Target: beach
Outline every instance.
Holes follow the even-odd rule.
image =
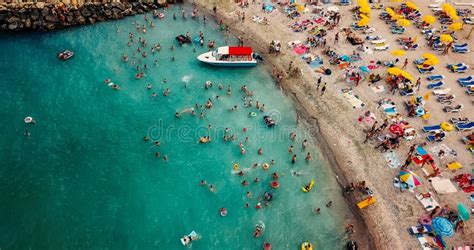
[[[337,71],[330,76],[323,76],[323,81],[328,83],[328,89],[322,97],[316,90],[316,81],[319,76],[310,71],[308,65],[286,47],[287,42],[296,40],[305,41],[307,34],[292,32],[288,25],[294,21],[303,19],[290,20],[278,9],[270,14],[264,14],[261,10],[261,3],[250,4],[249,8],[241,8],[237,4],[219,2],[217,10],[217,19],[221,19],[235,32],[244,38],[246,44],[258,49],[259,53],[263,53],[270,71],[274,67],[286,71],[291,60],[301,71],[301,77],[285,77],[280,86],[298,104],[300,117],[307,123],[311,132],[323,146],[321,154],[326,157],[344,178],[346,184],[363,180],[373,189],[378,203],[360,212],[353,202],[361,197],[348,197],[348,204],[355,213],[361,213],[376,249],[420,249],[418,241],[407,233],[407,228],[417,223],[418,217],[426,212],[410,191],[401,193],[391,184],[398,171],[388,168],[382,154],[375,151],[373,143],[364,144],[364,126],[359,123],[357,118],[369,110],[375,113],[380,123],[381,114],[377,112],[376,101],[384,97],[389,97],[399,105],[408,98],[399,95],[383,94],[375,94],[366,81],[353,89],[366,105],[360,109],[355,109],[341,97],[340,90],[345,87]],[[454,131],[444,142],[457,152],[456,158],[464,167],[464,172],[469,172],[472,168],[472,156],[459,138],[470,133]],[[445,121],[454,116],[442,111],[442,104],[432,101],[427,103],[432,117],[427,122],[420,119],[409,119],[410,123],[419,131],[421,127]],[[380,11],[373,11],[370,26],[376,28],[376,35],[382,35],[391,46],[390,50],[397,48],[396,36],[391,35],[389,28],[377,16]],[[449,245],[470,245],[473,237],[472,221],[468,221],[463,234],[458,233],[452,238],[446,239]],[[465,107],[457,116],[466,116],[472,119],[472,104],[462,88],[452,81],[450,86],[455,94],[459,96]],[[469,203],[469,195],[461,191],[447,195],[437,195],[438,203],[455,207],[458,201]],[[333,45],[334,30],[328,34],[328,45],[336,48],[340,53],[351,54],[355,48],[342,39],[337,46]],[[450,53],[442,57],[442,64],[449,62],[463,62],[469,65],[473,65],[473,58],[465,55]],[[411,62],[425,52],[431,51],[424,45],[425,41],[420,41],[421,48],[416,51],[410,51],[400,59],[409,58],[410,63],[407,68],[413,74],[415,70]],[[338,28],[347,27],[354,21],[349,10],[356,5],[338,6],[343,17]],[[283,46],[281,54],[277,56],[265,54],[271,40],[280,40]],[[383,60],[394,59],[387,50],[386,52],[376,52],[371,56],[366,56],[364,60]],[[403,160],[412,142],[405,142],[396,150]],[[448,171],[445,166],[446,162],[437,162],[442,171],[444,177],[451,178],[458,172]],[[253,15],[266,16],[270,25],[263,25],[250,20]],[[423,14],[432,14],[426,5],[419,1],[415,1]],[[409,35],[422,37],[416,27],[407,27]],[[237,18],[235,11],[245,12],[246,18],[244,22]],[[439,65],[436,73],[450,75],[444,66]],[[213,2],[203,1],[201,6],[211,10]],[[459,37],[465,37],[471,28],[466,28]],[[423,83],[420,93],[425,94],[428,90]],[[416,142],[425,141],[422,131]],[[422,186],[423,191],[433,191],[429,186]],[[400,3],[387,3],[386,6],[396,6]],[[379,70],[380,74],[386,75],[385,70]],[[466,42],[463,38],[460,43]],[[402,105],[399,110],[404,110]]]

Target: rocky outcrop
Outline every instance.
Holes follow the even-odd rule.
[[[138,2],[128,3],[116,2],[103,4],[101,3],[88,3],[78,7],[69,4],[57,3],[49,3],[39,2],[37,3],[0,3],[0,30],[8,30],[12,31],[23,30],[50,30],[80,25],[97,23],[101,21],[119,19],[137,14],[140,14],[160,8],[165,6],[165,4],[146,3]]]

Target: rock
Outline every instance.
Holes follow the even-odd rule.
[[[20,18],[13,16],[7,19],[8,24],[9,23],[15,23],[20,21]]]
[[[18,23],[16,22],[14,23],[12,23],[8,25],[8,29],[11,30],[16,30],[18,27]]]
[[[70,13],[66,16],[66,20],[68,23],[72,23],[74,20],[74,18],[72,14]]]
[[[36,8],[41,9],[43,9],[45,7],[45,3],[43,2],[37,2],[36,4]]]
[[[41,11],[41,16],[45,17],[46,16],[48,15],[50,11],[49,8],[43,8]]]
[[[112,15],[112,11],[107,9],[107,10],[104,11],[105,16],[110,17]]]
[[[139,14],[143,14],[145,12],[141,9],[138,9],[136,12]]]
[[[84,8],[80,10],[80,12],[83,17],[87,17],[91,16],[91,12],[86,8]]]
[[[80,24],[85,24],[86,23],[86,19],[82,16],[80,16],[77,18],[77,22]]]
[[[94,18],[90,17],[89,16],[88,21],[89,23],[94,24],[96,21]]]
[[[31,28],[32,24],[32,22],[30,18],[29,18],[27,19],[26,19],[24,23],[26,29],[27,27],[28,29]]]
[[[40,15],[39,11],[37,9],[33,9],[30,14],[31,19],[35,21],[39,19],[39,15]]]
[[[44,19],[48,22],[57,22],[59,21],[57,17],[53,15],[47,15]]]

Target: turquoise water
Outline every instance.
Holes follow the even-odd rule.
[[[184,249],[178,239],[194,229],[202,238],[192,244],[192,249],[261,249],[264,241],[272,242],[274,249],[298,249],[301,242],[310,241],[319,249],[339,249],[344,245],[344,222],[349,216],[332,173],[318,161],[314,145],[308,146],[315,159],[309,163],[304,162],[305,153],[301,149],[304,131],[296,126],[294,106],[275,85],[262,66],[249,69],[228,69],[205,66],[196,61],[195,57],[207,49],[197,46],[195,54],[190,46],[178,47],[173,37],[188,31],[194,36],[202,29],[206,39],[216,40],[218,45],[223,45],[224,38],[216,23],[179,19],[173,22],[170,12],[179,13],[177,7],[168,11],[166,19],[155,21],[157,27],[135,37],[144,37],[148,42],[146,60],[140,56],[126,63],[119,60],[124,52],[131,57],[138,45],[127,46],[129,30],[136,33],[133,21],[144,22],[142,16],[50,33],[0,35],[0,129],[2,133],[0,140],[0,249]],[[243,83],[256,92],[253,99],[265,104],[266,112],[244,107],[240,87]],[[204,102],[211,97],[215,106],[211,109],[196,109],[197,117],[184,112],[179,120],[174,113]],[[135,68],[130,62],[139,58],[147,63],[149,68],[144,79],[135,79]],[[253,208],[265,191],[271,191],[275,198],[261,210]],[[71,60],[64,62],[56,58],[56,53],[67,47],[77,53]],[[262,116],[269,113],[278,121],[278,125],[270,130],[262,123]],[[280,189],[271,190],[269,183],[273,171],[280,173]],[[256,239],[252,237],[255,224],[263,221],[266,227],[263,236]],[[251,167],[253,163],[270,162],[271,158],[276,161],[269,171]],[[312,178],[317,180],[311,193],[304,193],[299,189]],[[233,142],[223,142],[224,129],[229,127],[237,139]],[[198,183],[203,178],[218,189],[214,194]],[[298,159],[294,166],[287,148],[293,143]],[[242,178],[231,171],[235,162],[247,173]],[[122,88],[114,91],[103,82],[109,77]],[[149,49],[153,43],[162,43],[161,51],[152,56]],[[210,134],[213,140],[210,144],[197,144],[198,138]],[[145,135],[162,143],[159,147],[142,140]],[[35,125],[23,123],[24,116],[32,116],[38,121]],[[247,154],[241,155],[238,143],[249,136],[249,141],[243,143]],[[204,90],[204,83],[208,79],[215,84],[210,90]],[[228,217],[219,217],[220,207],[227,207]],[[288,134],[293,131],[299,135],[295,143],[290,140]],[[168,156],[168,162],[154,155],[156,151]],[[321,207],[321,215],[312,214],[313,207]],[[161,94],[167,87],[172,91],[167,98]],[[232,85],[232,96],[226,95],[227,85]],[[239,184],[244,179],[251,183],[247,187]],[[236,112],[228,111],[234,104],[239,106]],[[334,205],[329,209],[324,206],[331,199]],[[254,194],[251,200],[245,196],[248,190]],[[291,171],[297,171],[304,176],[292,176]],[[216,88],[219,82],[225,86],[223,91]],[[249,117],[248,112],[257,112],[257,117]],[[256,154],[259,147],[264,149],[263,155]],[[206,113],[203,119],[198,118],[200,111]],[[158,59],[158,66],[153,65],[153,58]],[[145,89],[148,83],[152,84],[152,90]],[[169,49],[173,43],[177,48],[173,51]],[[252,182],[258,176],[260,183]],[[241,130],[248,127],[246,135]],[[251,208],[243,208],[248,202]],[[208,133],[208,124],[213,125]]]

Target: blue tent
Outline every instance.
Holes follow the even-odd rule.
[[[452,237],[454,234],[454,228],[451,222],[447,219],[443,217],[435,217],[432,221],[432,228],[433,228],[437,235],[441,236]]]

